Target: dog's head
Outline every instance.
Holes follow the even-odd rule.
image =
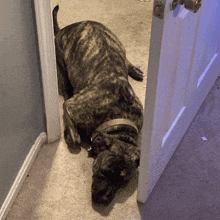
[[[89,149],[88,150],[88,156],[91,157],[95,158],[102,152],[106,150],[113,150],[117,155],[121,154],[125,154],[123,152],[132,151],[129,153],[138,154],[137,158],[138,156],[139,158],[139,151],[137,148],[137,143],[135,139],[137,138],[137,133],[133,134],[133,138],[132,136],[126,134],[124,135],[117,134],[117,130],[115,134],[113,129],[112,134],[109,134],[105,132],[98,131],[94,132],[91,138],[91,144]]]
[[[118,148],[120,146],[112,146],[113,150],[106,150],[100,153],[94,161],[93,168],[93,172],[92,195],[92,199],[94,203],[105,205],[108,205],[113,199],[117,190],[125,185],[131,178],[134,171],[139,165],[139,151],[135,153],[138,155],[134,157],[125,152],[122,154],[117,152],[119,151],[114,151],[114,148]]]

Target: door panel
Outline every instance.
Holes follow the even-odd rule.
[[[185,133],[211,88],[219,74],[220,67],[219,44],[219,38],[220,32],[213,28],[219,23],[216,17],[220,12],[217,4],[217,0],[210,1],[206,0],[202,0],[202,6],[197,13],[193,13],[185,9],[184,6],[179,6],[172,12],[169,6],[172,0],[167,0],[165,9],[164,20],[162,20],[153,16],[151,40],[148,72],[143,130],[142,134],[141,159],[139,173],[138,200],[144,203],[148,197]]]

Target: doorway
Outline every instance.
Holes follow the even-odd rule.
[[[54,212],[54,207],[65,215],[72,209],[77,213],[71,213],[73,219],[79,219],[77,216],[88,216],[94,215],[94,219],[98,219],[98,215],[108,216],[112,219],[122,219],[126,216],[130,216],[136,219],[140,218],[139,211],[142,205],[137,205],[137,196],[138,176],[134,176],[126,188],[118,192],[113,203],[107,208],[94,211],[91,205],[92,164],[93,159],[87,157],[87,153],[83,148],[79,154],[70,154],[66,146],[65,142],[62,137],[53,159],[50,176],[48,177],[45,189],[42,193],[42,198],[45,201],[37,207],[36,214],[39,215],[46,208]],[[137,82],[129,77],[129,81],[133,87],[134,91],[141,101],[144,107],[145,98],[149,49],[151,30],[151,26],[153,1],[125,0],[121,1],[97,0],[91,2],[83,0],[79,1],[58,1],[51,0],[52,9],[59,3],[58,20],[60,29],[72,23],[84,20],[94,20],[102,23],[110,29],[120,39],[126,50],[129,61],[143,71],[145,75],[143,82]],[[62,108],[63,98],[59,95],[59,104],[61,124],[62,129]],[[65,204],[59,202],[55,203],[51,198],[58,200],[62,198]],[[61,128],[61,133],[63,137],[63,131]]]

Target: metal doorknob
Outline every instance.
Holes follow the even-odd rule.
[[[201,1],[203,0],[173,0],[171,4],[170,5],[171,10],[174,10],[178,5],[179,4],[184,5],[185,8],[190,11],[194,13],[196,13],[199,9],[201,6]]]
[[[201,1],[203,0],[185,0],[184,2],[184,6],[186,9],[195,13],[198,11],[201,6]]]

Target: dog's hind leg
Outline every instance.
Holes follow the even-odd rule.
[[[126,64],[128,72],[128,75],[134,79],[138,81],[143,81],[143,72],[138,68],[133,65],[127,60],[126,59]]]
[[[72,97],[73,95],[73,88],[70,82],[68,77],[68,73],[65,66],[65,62],[62,60],[62,56],[59,56],[59,52],[56,48],[56,55],[57,71],[58,83],[59,95],[61,95],[65,98],[63,99],[66,100]]]

